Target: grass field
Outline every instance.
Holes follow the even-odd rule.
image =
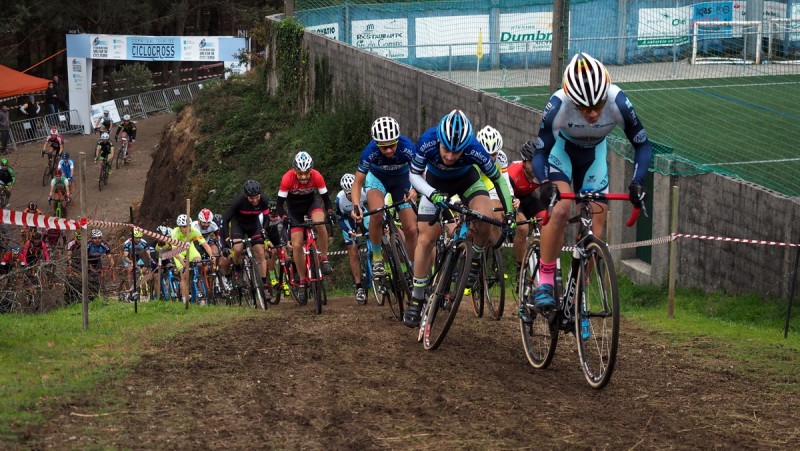
[[[651,140],[669,149],[681,159],[693,161],[703,171],[714,171],[739,177],[790,196],[800,196],[800,152],[796,144],[800,139],[800,75],[769,76],[619,83],[628,94],[644,124]],[[488,90],[541,110],[550,95],[547,86]],[[618,128],[614,133],[623,136]]]

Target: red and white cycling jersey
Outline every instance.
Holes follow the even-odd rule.
[[[55,136],[50,136],[47,140],[48,143],[53,145],[55,147],[59,148],[64,145],[64,140],[62,136],[61,135],[57,135]]]
[[[508,166],[508,174],[512,190],[515,197],[519,198],[533,193],[538,188],[539,184],[534,176],[531,182],[526,176],[523,163],[522,161],[517,161]]]
[[[298,198],[311,197],[318,191],[320,194],[324,194],[328,191],[323,177],[320,172],[315,169],[311,170],[310,178],[307,183],[303,184],[298,180],[294,169],[291,169],[284,174],[281,180],[278,196],[286,198],[290,197],[294,199]]]

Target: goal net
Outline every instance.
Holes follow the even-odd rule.
[[[696,21],[693,28],[692,51],[691,64],[761,64],[761,48],[760,44],[762,36],[762,25],[760,21]]]
[[[791,19],[770,19],[768,22],[768,42],[766,59],[771,63],[796,64],[800,64],[800,18],[793,18]]]

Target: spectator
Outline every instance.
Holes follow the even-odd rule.
[[[58,107],[60,111],[69,111],[69,106],[65,92],[64,86],[61,84],[60,79],[58,75],[53,75],[53,84],[55,89],[58,96]]]
[[[28,138],[32,140],[36,139],[36,132],[37,128],[35,119],[39,114],[41,110],[40,105],[36,103],[34,96],[31,94],[28,98],[27,102],[20,106],[20,112],[28,121],[29,127],[27,131]]]
[[[10,125],[9,108],[7,105],[3,105],[0,108],[0,154],[6,154],[8,151],[8,142],[10,138]]]
[[[58,112],[59,106],[59,100],[60,102],[58,91],[55,87],[53,82],[49,82],[48,87],[46,91],[46,101],[48,109],[48,114],[54,114]]]

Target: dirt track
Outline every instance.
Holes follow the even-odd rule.
[[[126,380],[105,388],[77,405],[63,407],[46,429],[34,432],[31,443],[38,447],[163,449],[254,448],[305,449],[519,449],[635,449],[797,449],[800,445],[800,415],[797,396],[776,389],[779,382],[796,392],[798,376],[782,381],[728,361],[724,345],[700,338],[682,346],[672,345],[669,337],[656,335],[624,320],[619,362],[611,384],[601,392],[590,390],[582,376],[571,336],[561,339],[554,364],[547,370],[534,370],[523,356],[516,321],[506,318],[499,322],[476,318],[465,306],[443,346],[437,351],[425,352],[410,330],[389,319],[387,307],[356,305],[353,299],[332,299],[322,316],[314,316],[310,308],[284,302],[258,318],[242,320],[233,327],[199,330],[150,349]],[[123,404],[107,405],[104,391],[123,395]],[[793,358],[777,353],[763,358]]]
[[[386,307],[356,305],[354,299],[332,299],[321,317],[312,314],[311,308],[285,302],[254,319],[243,319],[235,325],[194,331],[149,349],[127,379],[104,386],[74,405],[57,406],[45,428],[26,431],[25,448],[83,449],[108,447],[134,449],[278,448],[283,449],[518,449],[625,449],[800,449],[800,414],[797,410],[800,363],[783,348],[759,359],[786,359],[797,367],[790,377],[767,374],[757,366],[749,369],[729,359],[725,343],[699,338],[686,343],[642,329],[624,320],[619,362],[611,384],[600,393],[585,384],[571,336],[561,339],[554,364],[547,370],[533,370],[523,355],[515,319],[506,318],[499,322],[476,319],[466,305],[441,349],[426,353],[409,330],[389,319]],[[128,207],[139,202],[149,162],[142,151],[152,149],[171,115],[139,121],[138,156],[132,166],[113,173],[107,190],[96,191],[96,167],[89,168],[86,215],[98,219],[128,221]],[[46,206],[46,191],[41,185],[41,144],[24,146],[10,157],[19,179],[11,202],[17,209],[32,199]],[[96,137],[68,137],[68,151],[91,150]]]

